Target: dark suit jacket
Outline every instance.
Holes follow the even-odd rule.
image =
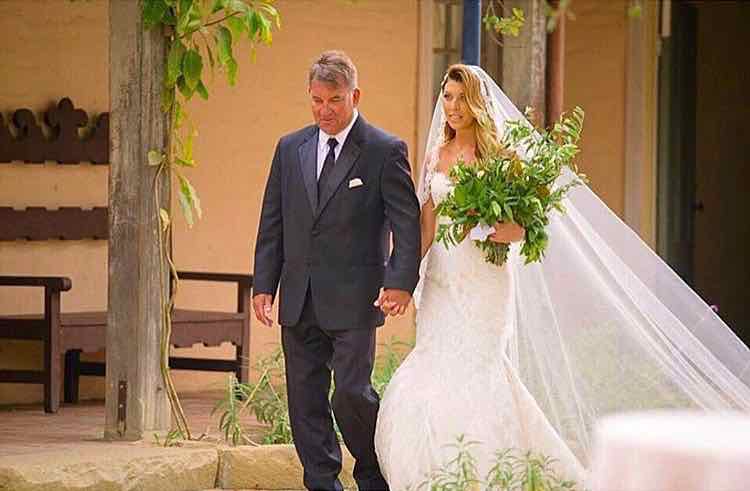
[[[381,310],[373,306],[381,287],[413,291],[417,283],[420,258],[419,202],[415,194],[404,142],[369,124],[359,115],[348,136],[328,180],[328,186],[317,195],[317,158],[318,126],[310,126],[281,138],[277,145],[265,191],[255,252],[254,293],[275,294],[279,283],[279,323],[284,326],[292,326],[298,323],[309,287],[320,326],[325,329],[371,328],[385,323]],[[390,230],[393,236],[393,249],[390,253]],[[355,187],[353,179],[358,179],[364,184]]]

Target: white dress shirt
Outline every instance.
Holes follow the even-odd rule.
[[[338,143],[334,151],[335,155],[335,159],[338,159],[347,137],[356,121],[358,117],[358,112],[355,108],[351,121],[342,131],[335,135],[329,135],[321,129],[319,129],[317,152],[317,177],[319,178],[327,155],[329,151],[328,140],[331,138],[335,138]]]

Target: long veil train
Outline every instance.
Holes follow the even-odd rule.
[[[572,190],[565,202],[566,214],[555,214],[549,226],[549,247],[542,262],[526,265],[515,256],[517,328],[508,353],[523,381],[560,435],[586,466],[590,460],[593,421],[607,413],[654,408],[694,408],[750,411],[750,351],[699,296],[585,185]],[[482,82],[482,89],[494,122],[501,131],[506,120],[525,118],[483,69],[472,67]],[[444,116],[441,103],[436,105],[425,154],[430,155],[441,143]],[[426,165],[421,170],[418,193],[422,203],[427,200],[426,175],[435,170]]]

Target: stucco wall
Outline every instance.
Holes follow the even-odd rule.
[[[272,48],[260,48],[254,65],[246,48],[235,53],[240,65],[238,86],[230,88],[219,73],[210,84],[211,101],[197,100],[190,108],[200,133],[195,154],[200,167],[188,173],[201,197],[205,218],[189,231],[180,217],[175,228],[175,255],[178,268],[242,273],[252,271],[252,253],[262,192],[275,143],[279,137],[311,121],[306,94],[306,69],[315,56],[324,49],[345,49],[359,66],[362,92],[361,112],[371,122],[405,139],[414,155],[417,81],[417,0],[363,0],[353,4],[336,0],[288,0],[276,2],[283,19],[283,29],[275,34]],[[71,97],[77,106],[94,113],[109,110],[108,56],[108,1],[71,2],[60,0],[5,0],[0,2],[0,109],[7,118],[9,111],[25,106],[39,112],[64,95]],[[66,275],[73,279],[73,290],[63,296],[63,311],[106,309],[107,244],[103,241],[0,243],[0,274]],[[0,206],[82,206],[107,205],[107,167],[90,166],[28,165],[16,163],[0,165]],[[220,310],[235,308],[236,294],[225,285],[198,286],[185,283],[178,301],[179,306]],[[0,368],[41,368],[41,343],[0,341]],[[0,313],[41,311],[43,297],[39,291],[0,288]],[[174,372],[179,390],[219,387],[226,375],[195,372]],[[40,401],[42,386],[0,384],[0,404]],[[252,352],[254,358],[279,342],[278,329],[253,325]],[[394,335],[407,340],[413,338],[413,315],[391,322],[379,333],[381,341]],[[82,378],[82,397],[102,397],[102,379]],[[198,356],[230,356],[233,347],[182,349]]]
[[[624,158],[626,54],[627,25],[626,8],[624,0],[577,0],[570,4],[576,18],[566,23],[565,82],[564,102],[566,110],[580,105],[586,113],[580,161],[582,170],[590,177],[592,189],[621,217],[624,209],[624,189],[625,163]]]

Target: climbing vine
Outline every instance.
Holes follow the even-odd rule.
[[[154,150],[148,151],[148,165],[156,167],[153,185],[154,199],[160,225],[159,247],[162,258],[162,282],[168,276],[171,288],[161,285],[163,327],[161,341],[161,371],[177,432],[181,438],[192,439],[190,429],[174,385],[169,368],[169,357],[173,307],[179,281],[171,254],[171,210],[161,207],[160,183],[164,177],[175,181],[180,207],[189,227],[203,214],[197,191],[184,171],[198,165],[194,156],[194,145],[198,131],[188,112],[188,103],[196,94],[205,100],[209,98],[207,76],[213,77],[216,71],[223,73],[231,86],[236,84],[239,68],[235,53],[240,44],[248,45],[250,60],[255,61],[257,46],[271,44],[273,30],[281,27],[279,13],[270,0],[142,0],[142,15],[145,29],[159,29],[168,39],[168,52],[161,96],[161,109],[168,114],[169,126],[168,144],[165,152]]]

